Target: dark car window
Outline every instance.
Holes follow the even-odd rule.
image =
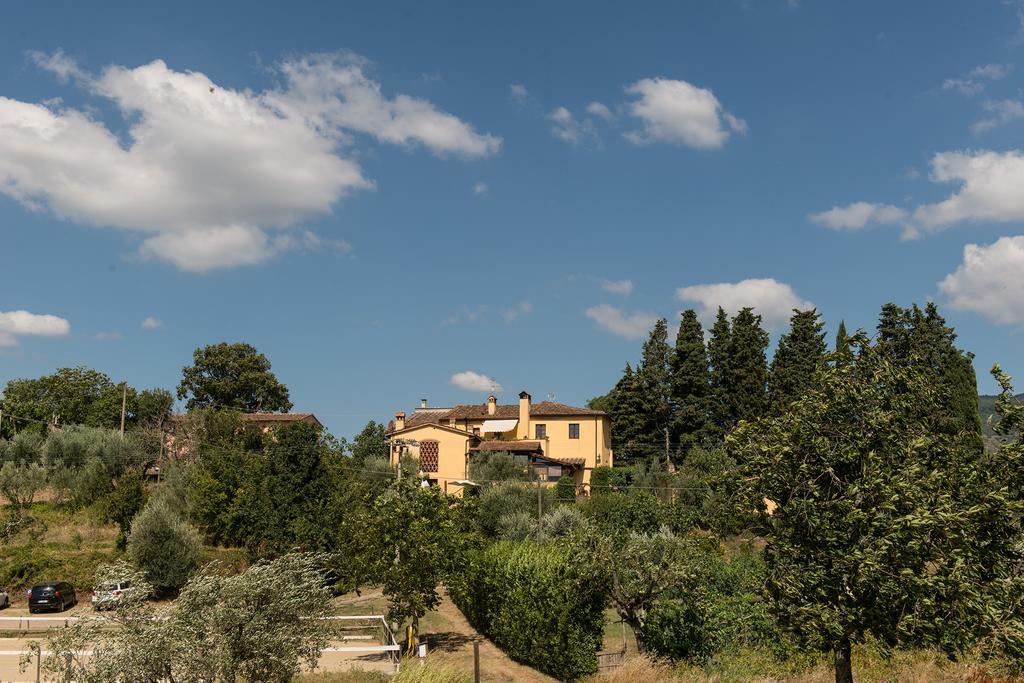
[[[42,586],[37,586],[32,588],[32,596],[47,595],[51,595],[55,591],[55,587],[51,585],[46,585]]]

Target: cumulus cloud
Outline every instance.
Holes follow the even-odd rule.
[[[510,84],[510,95],[515,102],[519,104],[525,104],[529,96],[527,88],[521,84]]]
[[[1019,150],[1000,152],[983,150],[942,152],[934,155],[931,161],[930,180],[937,183],[955,183],[960,188],[946,199],[935,203],[918,205],[912,212],[889,205],[860,202],[810,215],[810,219],[833,229],[857,230],[871,224],[891,224],[903,226],[903,238],[919,237],[923,232],[933,232],[966,222],[1004,222],[1024,220],[1024,154]]]
[[[862,229],[870,225],[897,224],[905,222],[908,217],[907,212],[901,208],[890,205],[876,204],[865,202],[856,202],[843,207],[837,206],[827,211],[809,215],[810,220],[834,230],[846,230],[853,231]]]
[[[23,310],[0,312],[0,346],[9,347],[18,346],[18,337],[25,336],[66,336],[70,334],[70,324],[66,319],[47,314],[36,314]]]
[[[587,106],[586,111],[593,116],[608,121],[614,120],[615,116],[607,106],[602,103],[597,101],[593,101]]]
[[[558,107],[549,114],[548,118],[552,123],[551,131],[556,137],[570,144],[579,144],[590,138],[596,138],[596,132],[592,122],[589,118],[581,120],[576,119],[569,109],[565,107]]]
[[[761,318],[766,329],[773,330],[785,325],[790,318],[794,309],[809,309],[814,307],[813,303],[800,298],[789,284],[779,282],[771,278],[748,279],[733,283],[700,284],[677,289],[676,298],[683,302],[697,302],[697,314],[704,322],[711,322],[715,317],[719,306],[732,315],[744,307],[752,307]]]
[[[695,86],[685,81],[660,78],[640,80],[626,88],[627,94],[637,97],[628,106],[630,113],[644,123],[641,129],[626,133],[627,139],[636,144],[664,142],[704,149],[713,149],[722,147],[733,132],[745,135],[748,129],[746,122],[725,111],[718,99],[710,90]]]
[[[974,134],[979,135],[993,129],[1024,118],[1024,104],[1020,100],[1007,100],[983,102],[982,108],[990,115],[972,124],[971,130]]]
[[[626,296],[630,295],[634,289],[634,285],[632,281],[628,279],[617,281],[604,280],[601,284],[603,290],[611,293]]]
[[[142,322],[141,327],[145,330],[151,331],[156,330],[163,327],[163,321],[153,316],[149,316]]]
[[[474,184],[473,188],[474,194],[479,195],[485,195],[489,193],[489,188],[487,184],[483,181],[479,181]]]
[[[491,393],[496,394],[501,392],[503,388],[499,383],[492,378],[480,373],[472,371],[465,371],[453,374],[450,379],[450,384],[456,387],[469,391]]]
[[[469,124],[421,99],[402,95],[387,98],[380,85],[365,75],[366,63],[349,54],[314,55],[277,65],[284,85],[258,93],[220,87],[202,73],[173,71],[161,60],[134,68],[110,66],[97,76],[86,74],[63,54],[35,55],[35,62],[65,80],[74,80],[94,96],[107,99],[117,107],[129,128],[123,138],[84,110],[24,102],[0,96],[0,190],[33,210],[46,210],[74,222],[139,231],[146,236],[139,252],[191,271],[258,263],[299,243],[311,248],[310,240],[281,239],[280,231],[311,215],[328,213],[336,202],[352,192],[374,187],[356,162],[342,155],[360,133],[382,142],[408,147],[423,146],[439,156],[482,157],[498,151],[501,138],[476,132]]]
[[[586,309],[585,315],[593,320],[601,327],[611,333],[628,339],[639,339],[644,337],[650,330],[658,319],[656,314],[648,312],[639,312],[627,313],[620,309],[608,304],[602,304]]]
[[[947,78],[943,83],[943,89],[956,91],[967,96],[977,95],[985,89],[988,81],[999,80],[1006,77],[1012,69],[1012,65],[992,64],[987,64],[976,67],[965,76],[960,78]]]
[[[938,285],[939,289],[949,300],[949,305],[955,310],[976,312],[996,324],[1009,325],[1024,325],[1024,236],[1010,236],[1001,238],[991,245],[968,244],[964,248],[963,261],[956,271],[945,277]]]

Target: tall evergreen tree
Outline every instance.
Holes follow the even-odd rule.
[[[702,328],[695,311],[686,309],[683,313],[672,356],[671,369],[671,394],[673,410],[672,431],[674,437],[680,444],[680,451],[684,455],[693,447],[701,444],[709,435],[709,366]]]
[[[789,332],[781,336],[778,346],[770,367],[769,382],[769,399],[773,413],[778,414],[792,401],[800,397],[814,381],[814,374],[824,364],[827,347],[821,317],[815,309],[801,311],[794,309]]]
[[[710,337],[707,345],[709,364],[709,406],[710,426],[716,438],[723,438],[734,424],[734,419],[727,385],[731,334],[731,327],[725,311],[719,306],[716,319],[710,331]]]
[[[745,420],[749,421],[764,416],[767,411],[767,368],[766,351],[769,340],[768,334],[761,328],[761,317],[753,312],[753,308],[747,307],[740,310],[732,320],[726,376],[726,385],[733,416],[736,421]]]
[[[911,313],[897,305],[891,302],[882,306],[877,331],[877,347],[882,356],[891,362],[899,364],[905,364],[909,362],[911,350]]]
[[[853,358],[853,354],[850,345],[850,339],[845,326],[845,322],[841,320],[837,331],[834,350],[836,355],[837,364],[842,365],[849,363]]]
[[[672,350],[668,343],[668,328],[666,319],[660,319],[656,323],[643,347],[641,363],[636,374],[638,378],[647,415],[646,436],[652,443],[656,440],[663,439],[665,430],[670,426],[671,410],[670,398],[671,392],[671,376],[670,365]]]
[[[611,424],[612,444],[615,454],[616,463],[624,465],[644,460],[649,452],[650,440],[645,431],[647,421],[642,393],[637,375],[627,362],[622,376],[609,394],[600,400],[604,410],[609,414]]]

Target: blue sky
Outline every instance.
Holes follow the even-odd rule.
[[[653,317],[753,304],[777,331],[791,306],[814,304],[834,326],[873,328],[880,304],[935,301],[974,354],[983,392],[995,389],[986,371],[996,360],[1021,377],[1018,333],[1024,320],[1023,4],[1012,2],[720,1],[646,4],[640,11],[606,3],[446,3],[122,3],[89,8],[80,3],[11,3],[0,31],[0,382],[84,363],[138,386],[175,386],[196,345],[247,340],[268,355],[299,410],[313,410],[339,436],[426,399],[436,405],[483,400],[488,378],[502,385],[504,401],[522,389],[577,404],[611,387]]]

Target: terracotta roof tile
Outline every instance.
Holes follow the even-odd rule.
[[[538,441],[523,441],[483,441],[477,446],[470,449],[475,451],[486,452],[541,452],[541,443]]]

